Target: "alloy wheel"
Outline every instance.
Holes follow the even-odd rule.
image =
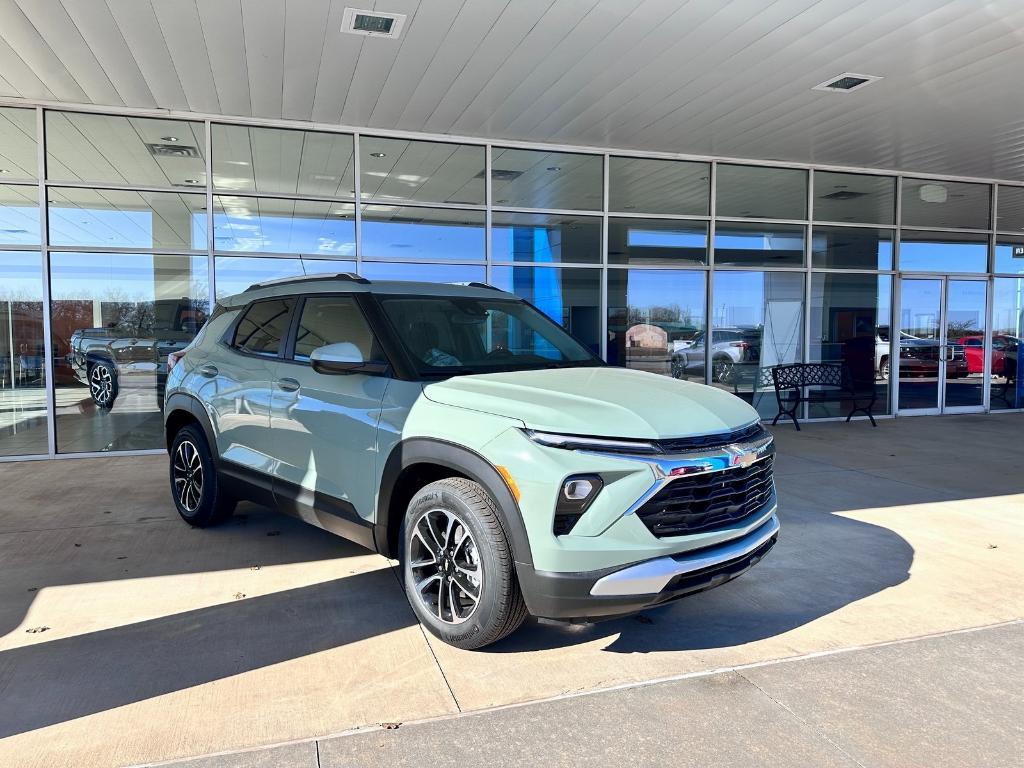
[[[203,468],[197,447],[189,440],[182,440],[176,449],[173,466],[173,480],[175,493],[179,503],[184,510],[189,513],[195,512],[201,503],[203,488]]]
[[[450,624],[460,624],[470,618],[479,604],[483,577],[477,545],[467,526],[457,517],[447,510],[433,509],[421,515],[414,525],[410,544],[409,563],[416,595],[426,610],[443,622]]]
[[[105,405],[111,400],[113,392],[113,375],[108,367],[104,365],[98,364],[93,367],[89,377],[90,393],[96,403],[100,405]]]

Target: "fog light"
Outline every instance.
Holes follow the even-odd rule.
[[[589,474],[566,478],[563,482],[561,491],[557,499],[553,523],[553,531],[556,536],[566,535],[571,532],[573,528],[602,490],[604,484],[600,476],[595,474]]]
[[[563,490],[563,494],[567,500],[580,501],[584,500],[590,496],[593,490],[594,486],[590,480],[584,479],[572,479],[564,483]]]

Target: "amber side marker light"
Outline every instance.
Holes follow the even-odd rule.
[[[508,469],[500,464],[495,467],[505,481],[514,498],[517,503],[520,501],[521,495],[520,491],[517,485]]]

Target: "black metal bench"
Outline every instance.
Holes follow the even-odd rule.
[[[873,427],[877,425],[871,412],[876,402],[877,396],[874,381],[858,383],[854,380],[847,365],[839,363],[798,363],[771,367],[771,372],[779,410],[772,423],[774,426],[782,416],[790,417],[799,432],[800,428],[796,413],[802,403],[851,402],[853,406],[846,419],[848,423],[857,412],[867,415]]]

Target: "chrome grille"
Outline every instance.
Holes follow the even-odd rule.
[[[652,533],[659,538],[697,533],[710,530],[739,521],[755,513],[767,504],[771,498],[773,487],[773,456],[769,456],[747,467],[737,467],[675,479],[638,509],[636,513]]]

